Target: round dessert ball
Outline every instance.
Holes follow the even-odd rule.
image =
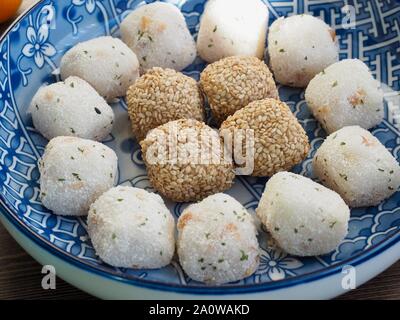
[[[282,172],[275,175],[269,180],[256,212],[258,216],[278,245],[289,254],[300,256],[313,256],[326,254],[334,250],[347,235],[350,216],[350,210],[340,196],[335,192],[330,190],[306,177],[287,172]]]
[[[235,175],[232,162],[228,159],[224,159],[224,148],[217,131],[198,121],[191,119],[183,119],[170,122],[151,131],[141,143],[143,157],[151,184],[157,191],[169,199],[178,202],[186,202],[199,201],[210,195],[227,190],[232,186]]]
[[[235,151],[234,149],[234,154],[241,154],[247,157],[251,156],[254,160],[254,169],[251,174],[253,176],[271,176],[280,171],[288,170],[303,161],[307,155],[310,149],[308,138],[305,131],[285,103],[274,99],[268,99],[254,101],[244,108],[238,111],[232,116],[222,123],[220,130],[222,137],[229,133],[233,135],[238,132],[248,130],[251,134],[249,141],[243,141],[243,152]]]
[[[258,268],[260,251],[257,239],[257,233],[253,218],[241,204],[230,196],[220,193],[211,196],[196,204],[191,205],[183,212],[178,221],[178,242],[177,247],[179,259],[182,267],[189,277],[195,280],[209,284],[222,284],[240,280],[252,275]]]
[[[201,18],[197,42],[197,48],[200,56],[206,61],[211,63],[226,57],[240,55],[245,55],[254,56],[263,59],[269,18],[269,12],[267,6],[260,0],[211,0],[207,2],[203,15]]]
[[[170,68],[178,71],[182,70],[191,64],[197,56],[195,43],[186,24],[185,18],[178,8],[172,4],[163,2],[154,2],[156,3],[146,4],[138,8],[128,15],[123,21],[120,28],[122,40],[136,53],[142,70],[146,71],[154,67]]]
[[[397,192],[400,185],[400,168],[398,162],[379,140],[373,136],[370,132],[358,126],[352,126],[343,128],[329,136],[320,147],[314,157],[313,162],[314,174],[321,180],[323,184],[339,193],[350,207],[365,207],[377,205],[387,198]]]
[[[225,120],[228,116],[232,115],[238,110],[248,105],[250,102],[267,98],[274,98],[279,99],[278,92],[272,75],[266,64],[262,61],[255,57],[245,56],[235,56],[226,58],[209,65],[201,74],[200,85],[208,100],[211,109],[216,120],[220,123]]]
[[[45,86],[40,88],[31,101],[30,110],[35,128],[45,137],[49,140],[58,136],[74,136],[82,138],[100,141],[107,137],[110,133],[112,129],[114,120],[114,114],[112,109],[107,103],[95,90],[92,86],[85,81],[77,77],[68,77],[64,82],[60,82]]]
[[[71,76],[76,76],[85,80],[93,86],[101,96],[102,96],[108,101],[112,100],[117,97],[124,96],[129,86],[133,84],[139,76],[139,63],[135,54],[119,39],[108,36],[103,36],[87,41],[79,43],[73,47],[63,56],[60,66],[61,78],[65,79]]]
[[[114,186],[114,181],[116,177],[118,168],[117,157],[114,151],[108,147],[100,143],[94,141],[73,137],[65,137],[61,136],[53,139],[47,145],[43,156],[39,163],[40,176],[40,190],[41,200],[44,206],[58,215],[73,216],[82,216],[88,214],[89,206],[103,193]]]
[[[335,31],[332,29],[323,21],[310,15],[302,14],[278,19],[271,25],[268,38],[268,49],[270,65],[273,71],[276,80],[281,84],[296,87],[306,87],[311,79],[330,65],[338,61],[338,48]]]
[[[174,219],[160,196],[137,188],[120,186],[109,190],[100,196],[90,207],[88,218],[88,232],[97,254],[103,261],[115,267],[142,269],[152,269],[161,268],[169,264],[173,256],[175,248],[175,224]]]
[[[136,83],[130,87],[127,93],[127,98],[128,110],[131,121],[133,132],[138,141],[142,141],[150,130],[174,120],[184,119],[195,119],[203,122],[205,115],[203,97],[195,80],[183,74],[171,69],[154,68],[138,79]]]
[[[322,72],[314,77],[307,87],[305,95],[308,106],[313,114],[329,134],[347,126],[357,125],[365,129],[371,128],[379,124],[383,119],[384,115],[383,96],[383,92],[379,89],[380,83],[374,79],[368,67],[361,61],[357,59],[347,59],[336,63],[328,67]]]

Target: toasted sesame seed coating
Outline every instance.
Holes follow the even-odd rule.
[[[200,85],[207,98],[214,116],[219,123],[225,120],[228,116],[232,115],[238,110],[248,105],[250,102],[267,98],[279,98],[277,89],[272,74],[266,64],[262,61],[255,57],[245,56],[232,56],[209,65],[201,74]]]
[[[152,129],[172,121],[185,118],[203,121],[205,116],[203,98],[200,90],[195,80],[183,74],[171,69],[164,69],[156,67],[150,70],[140,78],[128,89],[127,96],[128,110],[132,125],[133,132],[138,141],[143,140],[148,132]]]
[[[303,160],[307,155],[310,149],[308,138],[304,130],[286,104],[275,99],[266,99],[257,101],[251,103],[228,118],[221,126],[221,130],[254,129],[254,170],[252,176],[271,176],[280,171],[288,170]]]
[[[196,120],[190,119],[180,119],[161,126],[151,131],[141,143],[143,158],[146,165],[150,182],[157,191],[166,197],[177,202],[184,202],[199,201],[210,195],[227,190],[232,186],[235,175],[232,162],[223,160],[223,152],[217,153],[223,146],[221,140],[217,131],[209,127],[205,124]],[[154,150],[166,150],[164,161],[152,161],[152,158]],[[169,135],[176,138],[162,141],[159,137]],[[178,158],[173,158],[173,152],[177,152]]]

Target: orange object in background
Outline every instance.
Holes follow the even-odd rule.
[[[0,0],[0,23],[2,23],[13,17],[16,13],[22,2],[22,0]]]

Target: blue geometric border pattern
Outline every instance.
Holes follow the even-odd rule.
[[[175,259],[171,265],[160,270],[138,270],[114,268],[105,264],[97,257],[87,236],[86,219],[55,216],[41,205],[39,197],[39,173],[36,160],[42,155],[47,141],[33,128],[30,118],[26,111],[32,96],[41,85],[59,81],[57,71],[60,59],[68,49],[78,42],[105,34],[119,36],[118,24],[132,10],[138,6],[155,1],[115,0],[66,0],[56,1],[44,0],[16,23],[0,43],[0,197],[14,214],[15,219],[29,231],[66,254],[91,267],[123,278],[194,287],[204,287],[187,277]],[[272,21],[280,16],[298,13],[309,13],[322,18],[336,29],[339,40],[341,58],[357,57],[368,63],[376,78],[393,90],[389,94],[400,90],[400,2],[395,0],[377,1],[309,1],[301,0],[295,1],[281,0],[267,2]],[[400,231],[400,193],[396,194],[379,206],[353,210],[348,236],[335,251],[325,256],[308,258],[293,257],[273,247],[267,234],[261,230],[259,238],[262,250],[260,267],[254,275],[244,280],[226,286],[240,286],[271,283],[277,281],[290,281],[307,274],[320,272],[343,261],[358,257],[366,250],[378,245]],[[104,142],[117,152],[119,159],[119,183],[151,190],[142,159],[139,146],[132,137],[124,99],[120,99],[112,105],[116,114],[115,130]],[[292,171],[313,178],[311,159],[326,136],[307,108],[302,90],[280,87],[280,96],[289,105],[309,136],[312,148],[309,157]],[[228,193],[238,199],[250,212],[254,212],[267,180],[262,178],[237,178],[235,185]],[[399,132],[386,109],[386,120],[371,132],[394,154],[395,158],[400,159],[400,143]],[[200,17],[204,9],[205,0],[169,0],[182,10],[193,36],[197,35]],[[195,62],[184,71],[197,80],[206,63],[198,57]],[[342,8],[347,5],[354,6],[355,29],[342,27],[347,18],[347,13]],[[187,205],[166,202],[177,218]]]

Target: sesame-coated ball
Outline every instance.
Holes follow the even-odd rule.
[[[232,161],[223,159],[223,146],[218,132],[199,121],[191,119],[180,119],[161,126],[151,131],[141,143],[143,158],[146,165],[150,182],[159,193],[176,202],[184,202],[199,201],[210,195],[227,190],[231,187],[235,176]]]
[[[257,101],[251,103],[228,118],[221,126],[221,135],[225,130],[229,130],[235,134],[235,130],[242,129],[249,129],[253,130],[254,136],[254,170],[251,176],[271,176],[280,171],[288,170],[303,160],[308,154],[310,147],[307,135],[302,127],[285,103],[274,99],[266,99]]]
[[[137,80],[135,84],[130,87],[127,93],[128,110],[132,125],[133,132],[138,141],[142,141],[150,130],[174,120],[183,119],[195,119],[200,121],[204,121],[204,115],[203,98],[199,88],[195,80],[171,69],[153,68]]]
[[[274,98],[278,99],[278,92],[272,74],[264,62],[255,57],[245,56],[232,56],[209,65],[202,73],[200,83],[201,87],[208,99],[209,104],[214,116],[219,123],[225,120],[228,116],[232,115],[238,110],[248,105],[250,102],[267,98]]]

